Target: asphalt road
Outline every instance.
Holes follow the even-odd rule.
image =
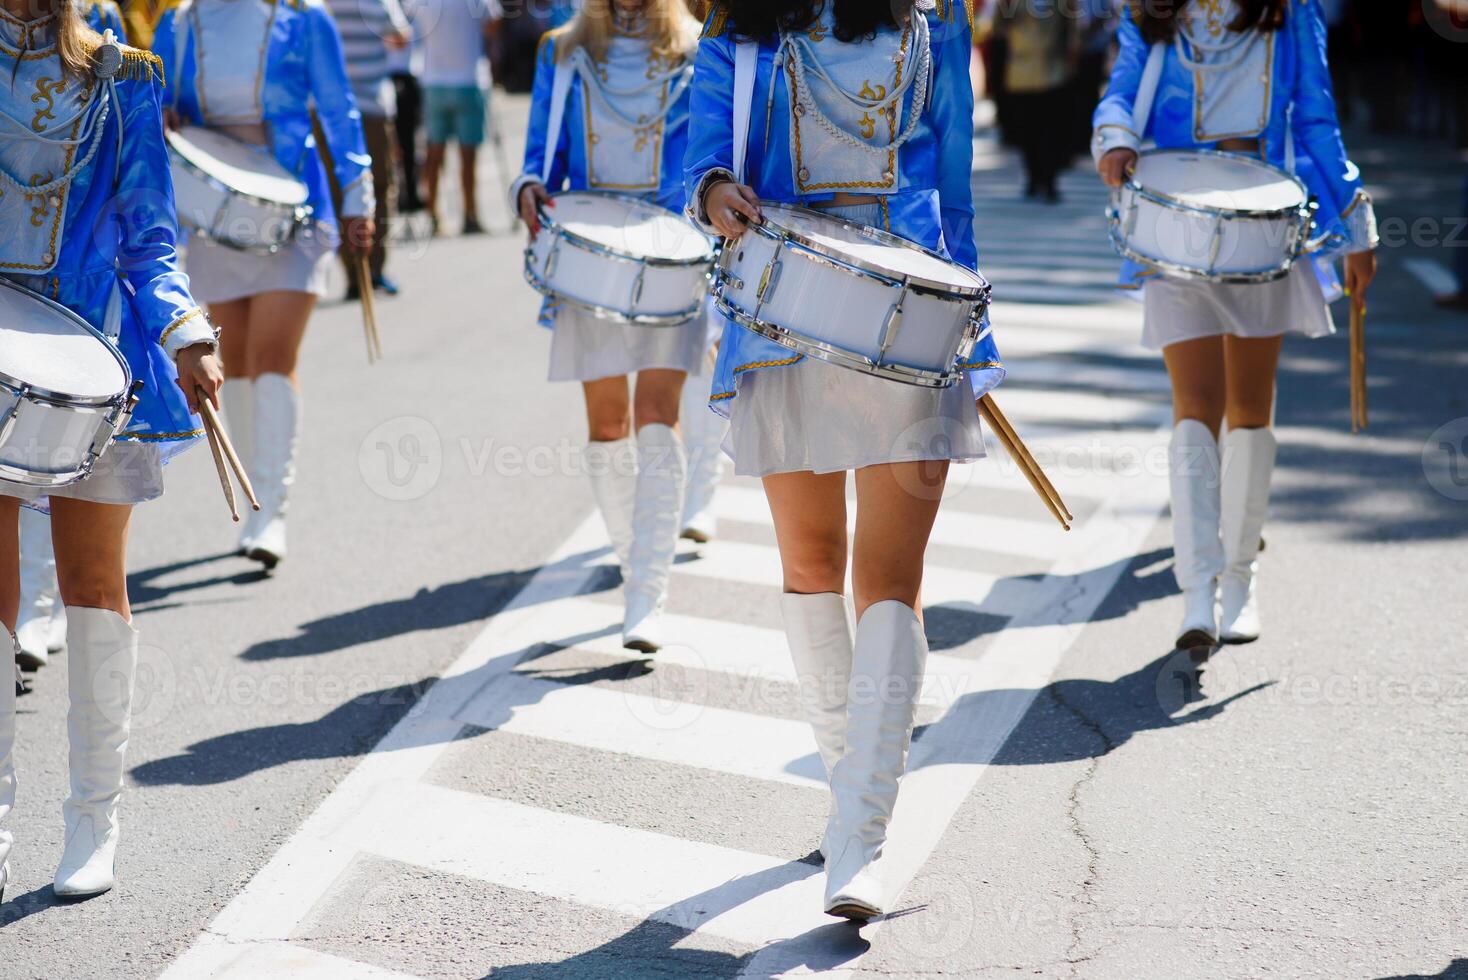
[[[132,546],[132,589],[145,647],[116,892],[82,904],[58,905],[50,892],[65,787],[64,656],[21,703],[15,880],[0,913],[0,976],[22,978],[201,976],[649,977],[823,975],[1135,978],[1468,976],[1468,843],[1464,840],[1468,494],[1468,319],[1433,311],[1422,278],[1448,254],[1425,229],[1452,230],[1463,168],[1430,144],[1368,144],[1358,151],[1390,235],[1371,315],[1372,430],[1348,435],[1344,338],[1288,343],[1280,387],[1281,462],[1263,572],[1265,639],[1224,653],[1192,684],[1168,655],[1178,613],[1165,511],[1166,386],[1157,359],[1136,347],[1138,309],[1113,295],[1097,186],[1077,170],[1059,208],[1018,201],[1014,162],[983,139],[977,174],[981,258],[1001,298],[995,325],[1014,374],[999,399],[1045,462],[1080,521],[1061,535],[1000,452],[960,474],[931,555],[928,620],[935,665],[886,875],[903,912],[860,932],[819,916],[814,850],[824,805],[794,708],[773,594],[774,542],[755,485],[732,479],[720,499],[721,539],[680,561],[671,604],[683,642],[651,670],[629,663],[612,640],[616,580],[576,457],[585,433],[577,390],[543,382],[548,347],[512,236],[406,243],[393,263],[405,295],[379,305],[388,360],[368,367],[355,308],[328,304],[312,326],[303,359],[306,423],[289,561],[268,579],[238,557],[207,454],[198,450],[170,467],[168,497],[139,511]],[[487,199],[484,216],[504,227],[498,199]]]

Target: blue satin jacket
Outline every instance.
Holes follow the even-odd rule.
[[[313,108],[326,136],[337,179],[344,194],[344,217],[366,217],[375,211],[370,157],[367,151],[359,111],[347,77],[340,36],[323,0],[274,0],[279,5],[266,57],[265,79],[261,97],[270,143],[276,160],[307,185],[316,221],[327,226],[336,222],[325,168],[313,133],[312,112]],[[191,124],[204,124],[198,95],[195,38],[187,25],[191,3],[211,0],[192,0],[164,14],[155,35],[154,49],[163,60],[167,75],[167,101]]]
[[[1259,81],[1266,86],[1267,120],[1257,135],[1265,161],[1299,175],[1319,205],[1316,235],[1329,235],[1326,254],[1370,250],[1377,245],[1376,224],[1370,198],[1363,188],[1360,172],[1345,151],[1327,61],[1327,28],[1318,0],[1289,0],[1284,27],[1275,32],[1272,71]],[[1151,49],[1133,17],[1123,17],[1118,28],[1120,52],[1105,96],[1094,114],[1093,151],[1097,159],[1120,146],[1138,150],[1147,139],[1169,149],[1215,149],[1217,143],[1196,141],[1200,77],[1182,61],[1175,45],[1169,45],[1151,114],[1139,134],[1133,125],[1134,108]],[[1127,262],[1122,284],[1135,285],[1147,273],[1139,266]]]
[[[6,249],[18,253],[45,251],[34,274],[25,272],[26,259],[17,257],[3,273],[16,282],[61,303],[99,330],[117,329],[116,343],[143,390],[131,423],[121,438],[162,444],[168,451],[181,449],[203,433],[198,419],[190,414],[177,382],[174,358],[184,347],[214,340],[214,331],[192,295],[175,253],[177,229],[169,160],[163,138],[160,63],[145,52],[124,48],[124,67],[115,84],[118,102],[95,135],[95,153],[64,191],[65,207],[59,215],[33,200],[5,202],[0,208],[27,208],[30,220],[6,221],[7,234],[33,229],[39,242],[11,244]],[[30,30],[27,60],[18,67],[14,84],[0,87],[0,109],[11,119],[0,139],[9,160],[47,152],[24,135],[27,130],[48,124],[40,108],[63,75],[49,27],[37,21],[26,27],[8,17],[0,17],[0,62],[15,63],[22,31]],[[107,99],[107,85],[97,85],[90,99]]]
[[[586,151],[587,111],[587,94],[579,74],[570,87],[555,155],[546,184],[551,192],[586,190],[591,185]],[[543,36],[538,51],[522,176],[512,187],[512,199],[517,199],[519,190],[529,181],[539,181],[545,161],[555,68],[555,40],[561,31],[552,31]],[[688,92],[687,88],[670,112],[663,128],[659,185],[655,193],[640,195],[652,197],[659,205],[681,212],[684,204],[682,163],[687,146],[688,130]]]
[[[897,190],[882,196],[886,230],[945,255],[972,270],[978,268],[971,183],[973,96],[969,74],[972,33],[965,6],[950,0],[927,13],[932,57],[932,81],[926,108],[912,139],[898,150]],[[684,187],[690,214],[701,223],[699,192],[707,177],[717,171],[732,171],[736,39],[726,28],[722,10],[716,6],[709,18],[698,50],[690,106],[689,146],[685,162]],[[744,180],[764,201],[801,204],[830,199],[831,193],[801,194],[796,190],[790,152],[790,102],[785,71],[773,71],[778,39],[759,42]],[[722,414],[737,394],[738,377],[748,371],[787,366],[802,360],[790,351],[731,322],[726,322],[710,402]],[[979,342],[966,364],[976,395],[984,394],[1001,383],[1006,373],[991,333]],[[901,116],[905,119],[916,91],[908,91]],[[766,107],[771,91],[774,99],[767,117]]]

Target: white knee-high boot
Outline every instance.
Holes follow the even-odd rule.
[[[844,753],[834,770],[832,786],[837,810],[830,841],[824,909],[833,916],[863,920],[885,913],[886,893],[873,867],[881,855],[896,802],[900,778],[905,771],[929,647],[916,611],[903,603],[889,600],[873,604],[862,616],[856,631],[851,685],[849,689]]]
[[[252,484],[256,482],[254,457],[255,449],[254,429],[255,421],[254,380],[247,378],[226,378],[220,389],[220,398],[229,435],[239,457],[251,479]],[[241,530],[240,543],[240,553],[247,553],[261,525],[255,512],[250,511]]]
[[[1177,646],[1181,649],[1210,649],[1217,645],[1218,631],[1216,605],[1219,579],[1225,565],[1220,533],[1220,487],[1218,442],[1206,425],[1197,420],[1185,419],[1175,425],[1169,455],[1176,580],[1183,593],[1185,609]]]
[[[60,601],[49,517],[33,509],[22,507],[19,519],[20,549],[20,602],[16,633],[19,645],[17,660],[24,670],[36,670],[48,663],[49,655],[64,649],[66,624],[64,608]]]
[[[630,552],[633,535],[633,518],[637,488],[637,452],[631,438],[612,441],[590,442],[585,451],[586,471],[612,547],[625,576],[630,562]]]
[[[15,672],[15,655],[19,645],[14,636],[8,632],[0,642],[0,682],[0,902],[3,902],[4,894],[10,875],[9,856],[13,846],[13,835],[6,827],[7,820],[15,802],[17,781],[14,763],[14,749],[16,733],[16,687],[13,679]]]
[[[125,751],[127,747],[138,650],[138,632],[118,614],[109,610],[74,606],[69,608],[68,681],[70,704],[68,716],[70,795],[63,807],[66,827],[66,845],[54,879],[55,894],[65,897],[85,897],[110,890],[114,883],[114,859],[119,836],[118,810],[123,788]]]
[[[725,470],[725,457],[721,448],[730,423],[709,408],[707,378],[690,378],[684,387],[680,418],[689,461],[688,486],[683,509],[681,534],[684,538],[700,543],[707,543],[716,535],[717,524],[712,505],[714,494]]]
[[[786,635],[797,677],[801,707],[812,728],[829,784],[836,766],[844,754],[847,714],[847,703],[854,649],[854,627],[846,597],[836,593],[806,594],[782,594],[781,605]],[[836,810],[833,796],[829,820],[819,849],[823,857],[829,859],[830,836]]]
[[[295,481],[295,465],[301,427],[302,409],[300,392],[287,375],[266,372],[255,379],[255,464],[253,474],[256,492],[262,506],[258,519],[258,527],[247,551],[247,556],[271,568],[287,557],[286,515],[289,503],[289,493]]]
[[[626,609],[623,632],[624,647],[646,653],[656,652],[662,645],[662,613],[678,539],[686,482],[686,458],[681,440],[674,428],[661,424],[648,424],[637,433],[638,472],[633,522],[633,535],[624,590]]]
[[[1246,643],[1258,639],[1261,630],[1256,591],[1257,560],[1263,527],[1268,515],[1270,488],[1277,452],[1277,440],[1269,428],[1229,430],[1222,464],[1221,529],[1225,566],[1220,582],[1220,619],[1221,641],[1228,643]]]

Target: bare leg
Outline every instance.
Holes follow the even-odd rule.
[[[764,478],[765,493],[771,508],[784,575],[783,592],[799,594],[844,593],[847,567],[846,473],[819,475],[807,472],[772,475]]]
[[[676,429],[678,425],[682,390],[687,377],[686,372],[666,369],[644,370],[638,374],[633,409],[634,425],[637,431],[650,424],[660,424]]]
[[[1224,347],[1222,337],[1208,337],[1170,345],[1164,348],[1163,355],[1172,384],[1175,423],[1191,418],[1203,423],[1217,439],[1225,415],[1226,397]]]
[[[309,293],[295,292],[275,292],[257,295],[250,300],[247,356],[252,376],[257,377],[264,374],[282,374],[295,381],[298,354],[308,323],[317,303],[317,297]]]
[[[441,174],[445,158],[446,146],[440,143],[430,143],[427,147],[424,163],[424,177],[427,195],[427,207],[436,227],[440,219],[438,202]]]
[[[209,310],[211,319],[220,332],[220,354],[227,378],[249,378],[254,375],[249,359],[248,331],[251,314],[251,301],[247,298],[225,303],[210,304]]]
[[[921,615],[919,606],[925,550],[940,504],[949,466],[948,460],[873,466],[856,472],[858,507],[853,569],[853,582],[858,623],[867,609],[878,602],[894,600],[912,608]]]
[[[18,498],[0,495],[0,620],[8,631],[14,631],[18,618],[20,593],[19,576],[19,512],[21,503]],[[0,683],[10,683],[11,679],[4,671],[0,671]],[[8,642],[7,638],[0,638],[0,642]]]
[[[123,505],[109,505],[58,497],[51,500],[53,532],[57,563],[57,574],[63,600],[66,605],[109,610],[130,621],[131,615],[126,589],[126,547],[132,507]]]
[[[629,420],[629,387],[626,375],[583,382],[588,421],[589,439],[593,442],[612,442],[628,438],[631,432]]]
[[[478,147],[460,145],[460,177],[464,206],[464,221],[466,229],[479,227],[479,214],[477,202],[477,163]]]
[[[1226,415],[1229,430],[1267,428],[1272,426],[1278,363],[1283,337],[1249,339],[1229,336],[1225,339],[1223,350],[1226,380]]]

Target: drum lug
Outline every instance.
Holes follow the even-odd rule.
[[[14,425],[20,404],[27,399],[30,391],[29,386],[22,385],[16,393],[16,397],[0,416],[0,443],[4,442],[9,436]]]
[[[558,262],[559,250],[562,239],[557,237],[549,250],[545,261],[544,272],[544,278],[548,282],[553,278]]]
[[[883,361],[887,352],[895,343],[903,321],[903,308],[902,304],[905,297],[905,290],[903,295],[893,304],[885,318],[879,344],[879,353],[878,364]]]
[[[1208,269],[1208,275],[1217,275],[1217,267],[1223,241],[1224,219],[1221,215],[1214,219],[1213,230],[1211,238]]]
[[[640,265],[638,269],[632,285],[630,299],[628,308],[629,312],[635,313],[642,297],[645,279],[646,265]]]
[[[767,298],[777,287],[781,275],[782,265],[780,258],[780,246],[782,242],[777,248],[762,272],[760,282],[756,291],[756,307],[753,315],[757,318],[762,310]]]

